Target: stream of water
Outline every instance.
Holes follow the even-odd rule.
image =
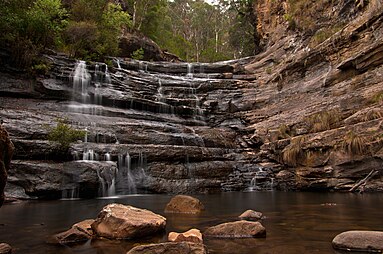
[[[205,239],[204,241],[210,253],[237,254],[308,253],[338,253],[331,248],[331,241],[336,235],[346,230],[383,230],[383,222],[381,218],[381,213],[383,206],[383,196],[379,194],[319,193],[289,193],[271,191],[267,192],[232,192],[197,196],[205,205],[206,211],[199,215],[188,215],[164,214],[163,209],[172,196],[168,195],[134,195],[115,197],[104,199],[62,201],[52,201],[48,202],[32,201],[5,205],[0,210],[0,242],[6,242],[12,245],[15,253],[28,253],[63,254],[76,253],[89,254],[94,253],[101,254],[105,253],[124,254],[136,244],[166,241],[166,234],[151,238],[121,241],[101,240],[94,240],[83,244],[70,247],[46,244],[46,240],[49,236],[66,230],[73,224],[82,220],[96,217],[101,208],[107,204],[115,202],[148,209],[167,217],[167,233],[171,231],[183,232],[191,228],[197,228],[203,231],[208,227],[221,223],[237,220],[237,216],[247,209],[253,209],[263,212],[266,217],[262,222],[267,231],[267,237],[263,239],[239,239],[235,240]]]

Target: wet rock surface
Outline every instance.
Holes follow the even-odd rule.
[[[202,205],[201,201],[196,198],[190,196],[184,195],[178,195],[174,197],[173,197],[167,205],[166,204],[165,211],[167,213],[179,213],[196,214],[201,212],[205,209],[203,203]]]
[[[240,221],[235,222],[230,222],[217,225],[209,228],[205,230],[203,234],[207,237],[220,238],[261,238],[266,237],[266,230],[260,222]]]
[[[183,233],[171,232],[168,235],[168,241],[173,242],[187,242],[198,243],[202,244],[203,242],[203,238],[201,233],[200,230],[196,229],[191,229]]]
[[[149,254],[153,253],[160,254],[192,254],[204,254],[208,253],[204,245],[200,244],[191,243],[185,242],[170,242],[168,243],[153,244],[147,245],[143,245],[135,247],[128,252],[127,254]]]
[[[348,251],[369,252],[383,252],[383,232],[377,231],[348,231],[340,234],[335,237],[332,242],[333,247],[336,249]]]
[[[150,211],[120,204],[110,204],[105,206],[91,225],[92,229],[97,236],[112,239],[127,239],[150,236],[163,232],[166,225],[166,220],[165,218]]]

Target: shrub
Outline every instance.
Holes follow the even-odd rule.
[[[144,52],[143,48],[141,48],[137,49],[137,50],[133,52],[132,51],[131,58],[136,60],[140,60],[144,59]]]
[[[59,144],[59,148],[64,151],[68,150],[70,146],[70,144],[76,141],[85,137],[86,131],[82,130],[78,130],[73,128],[69,125],[64,122],[66,121],[62,119],[58,119],[56,127],[48,127],[48,140]]]
[[[290,144],[283,149],[282,154],[283,163],[284,163],[289,166],[297,166],[298,162],[299,159],[303,158],[303,155],[302,146],[304,142],[305,141],[303,137],[298,137],[291,139],[291,140]]]
[[[343,141],[342,142],[342,146],[345,151],[352,155],[356,155],[365,153],[367,146],[366,144],[367,140],[363,137],[354,133],[353,131],[349,131],[344,137]]]

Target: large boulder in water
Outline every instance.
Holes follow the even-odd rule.
[[[204,232],[204,235],[209,237],[224,238],[259,238],[266,237],[266,230],[261,223],[257,222],[243,221],[239,221],[235,222],[232,222],[220,224],[209,228]]]
[[[246,210],[246,211],[242,213],[239,217],[241,220],[254,221],[261,220],[263,218],[263,214],[260,212],[252,210]]]
[[[190,196],[184,195],[178,195],[174,197],[170,200],[170,202],[166,205],[165,212],[168,213],[189,213],[194,214],[199,213],[204,210],[204,206],[201,202],[201,201],[196,198]]]
[[[111,239],[126,239],[149,236],[164,231],[166,224],[166,218],[160,215],[154,213],[148,210],[136,208],[136,207],[119,204],[109,204],[102,209],[95,221],[91,226],[97,236],[104,237]]]
[[[144,245],[138,246],[130,250],[127,254],[204,254],[208,253],[204,245],[200,244],[193,243],[187,242],[169,242],[165,243],[155,244]]]
[[[9,137],[8,133],[2,125],[0,123],[0,207],[1,207],[3,203],[5,198],[4,195],[4,189],[6,184],[7,178],[7,170],[9,170],[11,159],[13,155],[14,150],[14,146]]]
[[[345,250],[350,251],[375,252],[379,252],[379,253],[383,251],[383,232],[379,231],[347,231],[337,235],[333,240],[332,244],[335,249]]]
[[[0,246],[0,254],[11,254],[12,252],[12,248],[9,244],[3,243],[1,243]]]

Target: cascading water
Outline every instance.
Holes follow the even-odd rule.
[[[118,176],[116,184],[116,188],[118,188],[121,192],[129,194],[133,194],[137,193],[137,190],[135,180],[132,171],[131,157],[130,157],[129,153],[124,154],[126,155],[122,154],[118,155],[118,167],[119,169]]]
[[[87,103],[89,96],[88,91],[88,87],[90,83],[91,77],[87,70],[85,61],[79,61],[76,66],[75,69],[73,77],[73,88],[74,92],[78,92],[81,91],[82,97],[82,101],[83,103]]]
[[[186,77],[192,79],[194,75],[193,76],[194,70],[193,65],[192,63],[188,63],[187,66],[187,72]]]

